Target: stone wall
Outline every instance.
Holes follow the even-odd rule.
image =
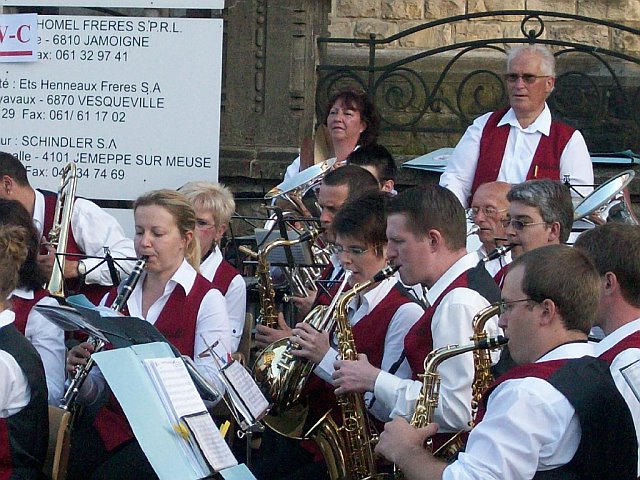
[[[422,23],[452,16],[480,12],[514,9],[553,11],[609,20],[635,28],[640,28],[640,3],[636,0],[412,0],[332,0],[332,8],[329,19],[329,31],[332,37],[366,38],[373,33],[380,37],[387,37]],[[391,47],[408,49],[413,48],[428,49],[456,41],[471,40],[488,36],[519,36],[519,19],[505,19],[478,20],[428,33],[412,36]],[[558,25],[548,25],[556,39],[575,41],[588,40],[589,44],[595,41],[602,47],[640,53],[640,41],[631,35],[614,35],[604,26],[585,30],[579,27],[575,22],[560,20]]]

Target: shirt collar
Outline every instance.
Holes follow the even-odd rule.
[[[44,226],[45,208],[45,204],[44,195],[39,191],[34,189],[35,195],[35,200],[34,205],[33,218],[34,224],[41,238],[44,234],[43,232]]]
[[[427,290],[426,298],[429,305],[433,305],[434,303],[451,283],[464,272],[476,266],[478,262],[478,255],[475,251],[465,255],[458,260],[436,281],[432,287]]]
[[[167,283],[165,287],[165,293],[172,291],[175,287],[175,285],[180,285],[184,290],[186,295],[188,295],[195,282],[197,274],[196,270],[184,259],[182,263]],[[142,277],[138,284],[141,288],[144,282]],[[142,274],[146,277],[146,271]]]
[[[512,108],[511,107],[498,123],[498,127],[507,124],[524,132],[531,133],[539,132],[548,137],[550,133],[551,121],[552,120],[550,110],[545,101],[544,109],[534,122],[526,128],[521,127]]]
[[[567,359],[580,358],[584,356],[594,356],[595,354],[593,344],[586,342],[572,342],[560,345],[548,352],[537,360],[535,363],[553,360]]]
[[[0,313],[0,328],[1,328],[10,324],[14,322],[15,318],[15,313],[12,311],[8,309],[1,312]]]
[[[607,350],[631,334],[637,331],[640,331],[640,318],[621,326],[605,337],[595,345],[596,352],[599,354]]]
[[[360,296],[360,302],[361,300],[360,308],[366,307],[366,311],[365,314],[369,314],[380,302],[380,301],[386,297],[389,292],[397,282],[396,278],[393,276],[383,280],[377,285]],[[357,304],[357,300],[355,299],[351,302],[351,306]]]
[[[32,300],[34,297],[34,291],[32,290],[27,290],[20,288],[16,288],[16,289],[12,291],[9,297],[10,298],[14,296],[20,298],[27,300]]]

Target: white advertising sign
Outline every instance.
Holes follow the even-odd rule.
[[[224,0],[39,0],[0,0],[0,5],[9,6],[48,6],[59,7],[91,7],[114,8],[179,8],[202,9],[224,9]]]
[[[0,15],[0,62],[24,62],[35,61],[37,58],[38,45],[37,38],[37,15],[33,14],[22,14],[18,15]]]
[[[70,161],[76,162],[79,175],[77,195],[92,199],[131,200],[151,189],[176,188],[191,180],[217,181],[218,165],[223,24],[221,19],[195,19],[59,16],[39,16],[39,60],[34,63],[0,63],[0,150],[16,154],[27,168],[31,185],[56,191],[63,166]]]

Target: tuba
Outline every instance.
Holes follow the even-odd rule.
[[[473,349],[474,367],[474,378],[472,384],[471,417],[469,425],[473,428],[478,407],[481,399],[484,392],[494,380],[491,370],[491,357],[488,349]],[[489,336],[484,328],[488,320],[499,313],[500,308],[499,305],[490,305],[478,311],[472,320],[473,335],[470,339],[476,344],[488,340]]]
[[[82,385],[86,379],[94,363],[93,357],[91,355],[87,360],[86,364],[77,368],[73,377],[59,405],[62,410],[71,410],[75,404],[75,401]],[[110,308],[117,312],[121,312],[134,289],[146,264],[146,257],[141,257],[136,263],[130,275],[120,289],[116,298]],[[104,341],[96,337],[89,337],[88,341],[94,346],[94,353],[103,349],[105,345]]]
[[[345,468],[349,479],[356,480],[385,478],[385,476],[377,473],[376,464],[373,449],[373,439],[362,394],[356,393],[349,393],[336,397],[340,408],[342,419],[340,430],[343,439]],[[394,274],[397,268],[388,266],[368,281],[361,284],[356,284],[352,289],[341,296],[337,303],[335,312],[339,351],[341,360],[357,360],[357,353],[350,323],[347,314],[347,305],[351,299],[374,284]]]
[[[75,196],[77,182],[76,164],[72,162],[66,164],[62,171],[61,180],[57,195],[57,200],[52,227],[48,234],[48,241],[56,250],[56,257],[50,278],[45,288],[50,292],[52,296],[59,298],[65,298],[64,283],[64,272],[66,260],[65,256],[67,247],[69,230]]]
[[[439,400],[440,377],[437,371],[438,366],[447,359],[470,351],[481,350],[490,350],[506,344],[508,340],[502,336],[492,337],[465,345],[450,345],[436,349],[428,354],[424,361],[424,373],[417,375],[423,379],[423,386],[416,402],[416,407],[410,423],[417,428],[422,428],[433,421],[433,416]],[[434,453],[434,455],[445,459],[453,459],[463,446],[460,432]],[[433,448],[431,439],[428,439],[426,446],[431,452]]]
[[[636,225],[640,223],[631,210],[631,203],[628,190],[628,186],[635,176],[634,170],[627,170],[616,175],[601,185],[585,198],[575,207],[574,214],[574,221],[584,219],[596,225],[600,225],[612,221]]]

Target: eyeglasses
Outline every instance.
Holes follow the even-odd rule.
[[[504,75],[507,82],[512,83],[517,83],[518,79],[522,79],[525,84],[530,85],[534,83],[537,79],[550,77],[550,75],[543,75],[525,74],[521,74],[523,75],[513,73],[509,73]]]
[[[480,211],[487,217],[495,217],[499,213],[506,212],[508,208],[498,209],[494,207],[487,206],[489,207],[471,207],[466,210],[467,217],[471,219],[478,215]]]
[[[201,230],[209,230],[215,228],[215,224],[212,224],[205,221],[206,220],[197,219],[196,222],[196,229]]]
[[[533,300],[530,298],[527,298],[523,299],[508,301],[502,300],[494,304],[498,306],[499,310],[498,315],[502,315],[506,313],[511,310],[513,304],[523,302],[529,302],[540,303]]]
[[[335,244],[330,247],[330,249],[335,255],[339,255],[345,252],[355,256],[358,256],[362,255],[370,250],[370,248],[365,249],[361,247],[345,247]]]
[[[528,222],[521,220],[510,218],[500,220],[501,224],[502,224],[503,228],[507,228],[510,224],[516,231],[522,231],[525,227],[537,225],[547,224],[548,223],[543,221],[541,222]]]

